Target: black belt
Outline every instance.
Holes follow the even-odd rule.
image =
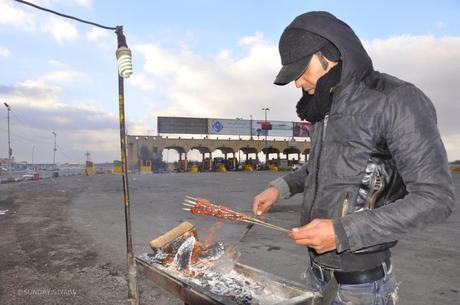
[[[339,284],[348,284],[346,285],[361,284],[368,283],[376,281],[384,277],[385,275],[384,263],[387,271],[390,267],[390,260],[388,259],[381,264],[377,267],[368,270],[362,271],[339,271],[322,267],[316,264],[312,263],[312,271],[321,281],[329,282],[333,274]]]

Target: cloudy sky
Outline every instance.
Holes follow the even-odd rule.
[[[301,93],[292,86],[278,87],[271,84],[280,66],[277,50],[278,39],[285,26],[296,16],[309,10],[327,10],[348,23],[363,41],[377,69],[416,84],[431,98],[437,110],[439,127],[450,160],[460,159],[460,89],[460,4],[458,0],[434,1],[334,1],[280,0],[228,1],[194,0],[159,1],[31,0],[33,3],[109,26],[124,25],[129,47],[133,50],[134,74],[125,85],[126,114],[129,134],[156,134],[156,117],[160,115],[231,118],[263,118],[262,107],[270,107],[269,120],[296,120],[295,104]],[[10,0],[0,0],[0,101],[11,105],[11,129],[12,147],[17,160],[31,161],[33,152],[35,162],[52,162],[53,130],[57,133],[58,151],[56,157],[58,162],[84,162],[87,150],[96,162],[119,160],[118,108],[117,97],[116,37],[113,32],[57,17]],[[0,158],[7,155],[7,109],[0,104]]]

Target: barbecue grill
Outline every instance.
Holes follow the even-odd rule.
[[[257,298],[237,300],[226,295],[220,295],[213,292],[208,286],[204,286],[190,278],[182,276],[178,273],[171,272],[165,267],[150,260],[146,254],[136,257],[137,271],[158,286],[166,290],[181,300],[187,305],[215,305],[219,304],[234,305],[250,304],[269,305],[316,305],[320,304],[321,296],[318,292],[309,291],[297,283],[289,281],[280,277],[237,262],[232,269],[232,273],[236,275],[246,282],[253,282],[258,284],[264,290],[265,296],[262,294]],[[227,281],[223,281],[224,285]]]

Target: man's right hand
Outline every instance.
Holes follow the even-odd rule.
[[[262,215],[262,214],[267,212],[278,199],[279,197],[279,191],[276,187],[272,186],[269,187],[269,188],[254,197],[253,206],[253,213],[258,216]]]

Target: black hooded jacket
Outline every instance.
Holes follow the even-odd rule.
[[[365,270],[376,266],[390,255],[388,248],[405,234],[444,220],[451,213],[454,203],[454,189],[448,166],[446,154],[437,126],[435,109],[427,96],[412,84],[373,70],[372,62],[357,36],[349,26],[327,12],[310,12],[296,18],[289,26],[304,29],[318,34],[332,42],[342,54],[342,74],[340,83],[335,87],[330,113],[321,121],[313,125],[311,136],[312,149],[307,164],[295,172],[273,181],[271,185],[277,187],[282,197],[287,198],[303,191],[304,197],[301,214],[301,224],[305,224],[316,218],[333,220],[337,244],[337,250],[320,255],[310,250],[311,259],[321,265],[347,271]],[[393,192],[380,197],[380,203],[372,209],[359,204],[366,173],[373,161],[384,166],[386,172],[400,184],[385,192]]]

